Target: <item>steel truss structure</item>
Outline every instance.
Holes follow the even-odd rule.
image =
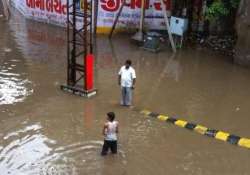
[[[86,96],[88,97],[95,94],[97,92],[93,89],[88,89],[87,84],[86,71],[87,60],[87,56],[93,53],[92,34],[92,0],[67,0],[67,85],[62,85],[60,89],[82,96]],[[82,26],[78,25],[82,23]]]

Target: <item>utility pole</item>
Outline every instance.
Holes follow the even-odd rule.
[[[176,51],[176,46],[173,40],[173,37],[170,29],[170,25],[166,10],[166,6],[163,1],[164,0],[160,0],[162,8],[162,10],[164,17],[165,22],[168,33],[169,39],[172,49],[175,54]]]
[[[145,13],[145,0],[141,0],[141,13],[140,20],[140,24],[138,32],[136,32],[134,36],[133,35],[132,39],[138,42],[143,42],[144,37],[143,30],[144,23]]]

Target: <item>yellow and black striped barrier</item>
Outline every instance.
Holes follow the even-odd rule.
[[[210,137],[227,142],[231,144],[250,149],[250,139],[246,138],[244,138],[224,132],[219,130],[211,129],[201,125],[190,123],[186,121],[177,119],[164,115],[163,115],[146,110],[142,110],[141,113],[142,114],[155,118],[159,119],[159,120],[174,124],[174,125],[191,130],[206,136]]]

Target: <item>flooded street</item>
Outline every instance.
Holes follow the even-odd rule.
[[[151,53],[138,48],[130,42],[130,36],[117,34],[111,42],[106,36],[98,36],[95,43],[95,85],[98,90],[98,95],[90,99],[83,98],[66,93],[60,90],[60,85],[66,83],[66,33],[64,29],[24,19],[18,12],[7,22],[0,18],[0,167],[1,175],[93,175],[161,175],[165,174],[174,175],[250,175],[250,150],[235,146],[176,127],[142,115],[137,111],[119,106],[120,91],[117,81],[117,72],[126,59],[130,58],[137,74],[137,82],[134,94],[134,102],[135,108],[140,110],[145,109],[165,114],[244,137],[250,138],[250,91],[250,70],[239,66],[233,65],[231,59],[210,51],[197,48],[191,48],[180,50],[176,55],[172,55],[170,48],[157,54]],[[108,111],[114,111],[120,124],[118,154],[114,156],[101,157],[100,153],[103,143],[102,128]]]

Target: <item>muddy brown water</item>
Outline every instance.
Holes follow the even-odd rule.
[[[50,175],[54,174],[63,175],[93,175],[145,175],[162,174],[179,175],[187,174],[198,175],[250,175],[250,151],[245,149],[212,139],[141,115],[138,112],[118,106],[120,92],[117,83],[117,71],[127,58],[130,58],[137,73],[137,84],[134,93],[134,105],[139,109],[145,109],[174,116],[192,122],[202,124],[208,127],[225,131],[244,137],[250,137],[249,121],[250,105],[250,70],[232,64],[230,59],[209,51],[193,48],[183,49],[173,57],[169,48],[157,54],[150,53],[142,50],[130,43],[129,36],[121,35],[115,37],[111,43],[106,36],[98,36],[96,42],[95,86],[98,90],[98,95],[91,99],[87,99],[75,96],[62,92],[58,87],[66,81],[66,49],[65,31],[61,28],[54,27],[24,19],[21,15],[13,15],[9,23],[0,19],[0,168],[1,174],[24,175]],[[101,132],[107,111],[114,111],[120,123],[119,146],[118,155],[114,156],[101,157],[100,152],[103,140]]]

